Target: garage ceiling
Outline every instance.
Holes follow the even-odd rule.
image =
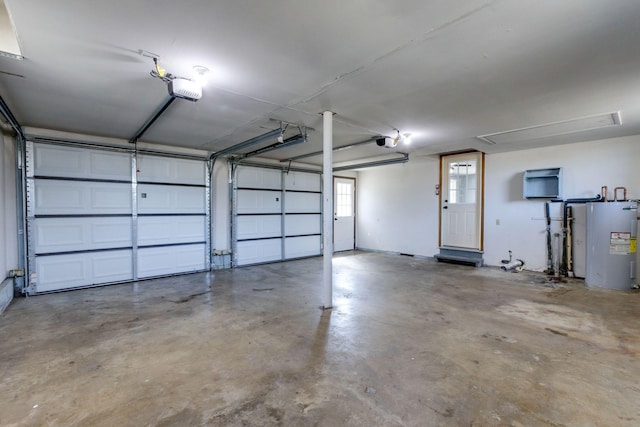
[[[212,69],[199,102],[177,100],[141,139],[148,142],[217,151],[279,127],[279,121],[311,127],[308,143],[269,153],[267,157],[284,159],[321,149],[323,109],[335,112],[334,146],[341,146],[379,136],[412,133],[412,145],[399,144],[395,150],[421,156],[470,148],[493,152],[628,135],[640,134],[640,54],[640,3],[636,0],[554,0],[520,1],[455,0],[341,1],[304,2],[296,0],[258,1],[172,1],[142,0],[123,2],[73,0],[4,0],[14,24],[24,60],[0,57],[0,92],[21,125],[102,136],[129,139],[168,96],[165,83],[149,75],[154,63],[137,52],[141,49],[159,55],[161,65],[170,73],[191,78],[194,64]],[[622,125],[492,145],[476,137],[585,117],[621,111]],[[388,154],[390,149],[367,145],[340,153],[343,160]],[[303,160],[314,164],[322,160],[317,156]]]

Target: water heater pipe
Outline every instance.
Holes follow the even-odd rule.
[[[627,201],[627,191],[626,187],[615,187],[614,190],[614,201]],[[623,190],[623,199],[618,200],[618,190],[621,190],[619,189]]]

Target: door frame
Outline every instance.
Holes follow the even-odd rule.
[[[356,222],[357,214],[357,178],[355,177],[333,175],[332,181],[333,189],[335,190],[336,183],[336,179],[347,179],[353,181],[353,217],[354,221],[353,228],[353,250],[357,249],[357,220]],[[335,201],[336,195],[334,190],[333,192],[333,208],[334,212],[332,215],[334,218],[332,234],[334,246],[334,252],[335,254],[335,215],[336,205]]]
[[[446,158],[450,156],[460,155],[472,153],[476,153],[480,154],[481,164],[480,172],[481,182],[480,195],[479,199],[481,205],[480,210],[479,233],[479,249],[473,248],[468,249],[472,251],[484,251],[484,223],[485,201],[485,163],[486,158],[485,153],[477,150],[467,150],[463,151],[441,154],[440,157],[439,186],[438,191],[439,197],[438,210],[439,208],[438,235],[438,246],[443,249],[442,238],[442,208],[444,188],[443,175],[443,166]],[[465,248],[458,248],[463,250]]]

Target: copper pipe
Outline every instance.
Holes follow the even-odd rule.
[[[607,198],[608,188],[607,186],[602,186],[601,189],[601,194],[604,202],[607,202]]]
[[[615,188],[614,189],[614,201],[625,201],[627,200],[627,191],[626,187],[617,187]],[[623,190],[623,199],[619,200],[618,200],[617,195],[618,197],[618,190],[621,190],[619,189]]]

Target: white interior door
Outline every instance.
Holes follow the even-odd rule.
[[[447,156],[442,157],[441,236],[441,246],[477,250],[482,250],[482,229],[481,224],[482,218],[483,158],[480,152],[467,153]]]
[[[334,177],[334,252],[352,250],[355,248],[355,179]]]

